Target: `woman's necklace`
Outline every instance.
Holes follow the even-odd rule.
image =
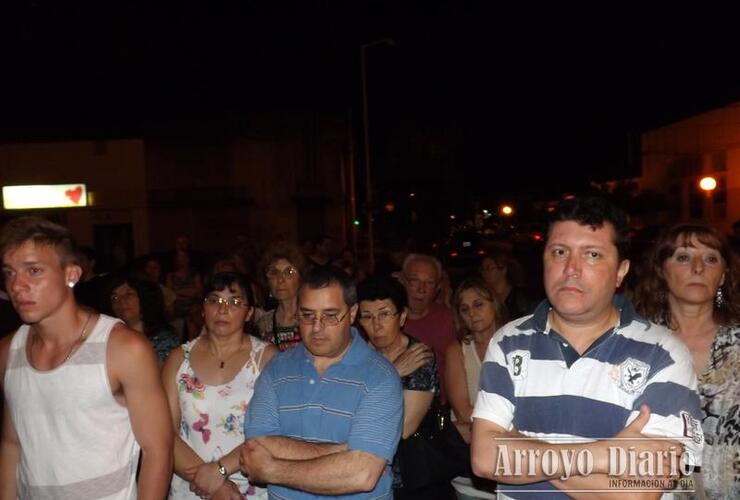
[[[208,350],[211,355],[218,361],[219,361],[219,369],[223,369],[225,367],[225,363],[242,351],[242,345],[240,344],[239,348],[231,354],[225,358],[221,359],[217,356],[209,349]]]

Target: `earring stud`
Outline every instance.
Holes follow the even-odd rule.
[[[74,288],[75,284],[75,282],[73,281],[69,281],[68,283],[68,287],[70,288]]]

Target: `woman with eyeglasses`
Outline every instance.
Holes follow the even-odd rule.
[[[358,287],[358,322],[366,334],[371,346],[392,363],[399,370],[404,391],[404,418],[401,442],[393,463],[393,476],[394,498],[399,499],[419,499],[450,498],[449,478],[421,478],[422,471],[414,471],[410,457],[404,454],[409,448],[405,442],[417,432],[434,431],[426,427],[435,426],[432,404],[439,391],[439,379],[436,361],[431,353],[428,357],[418,357],[417,349],[424,345],[416,339],[404,333],[402,329],[408,313],[406,291],[396,279],[375,276],[363,281]],[[419,360],[409,370],[409,359]]]
[[[271,297],[277,303],[277,307],[259,318],[257,325],[262,339],[274,343],[280,351],[284,351],[300,343],[301,339],[296,319],[298,291],[301,281],[301,272],[304,268],[305,259],[298,247],[283,241],[279,241],[270,245],[265,252],[260,265]]]
[[[169,499],[211,498],[216,499],[267,498],[267,490],[253,485],[239,470],[239,449],[244,440],[243,426],[245,414],[253,393],[256,379],[277,350],[273,345],[245,333],[245,324],[251,319],[253,312],[251,284],[245,276],[235,273],[219,273],[206,285],[203,302],[203,316],[205,328],[201,335],[173,352],[164,364],[162,376],[176,433],[174,452],[174,470]]]
[[[171,351],[181,344],[173,329],[167,320],[163,295],[161,288],[156,283],[123,275],[114,277],[110,285],[110,305],[115,316],[124,321],[128,327],[145,335],[150,341],[161,363],[163,362]]]

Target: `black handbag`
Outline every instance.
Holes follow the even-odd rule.
[[[459,475],[468,475],[470,468],[469,448],[449,418],[450,414],[449,407],[438,403],[435,397],[435,401],[415,433],[406,439],[402,439],[399,443],[396,455],[404,488],[410,490],[424,487],[432,484],[447,483],[453,478]]]

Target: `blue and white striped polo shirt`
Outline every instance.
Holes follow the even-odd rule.
[[[352,342],[342,360],[331,366],[320,376],[314,367],[311,356],[302,343],[290,350],[279,354],[273,358],[257,380],[254,395],[250,402],[245,425],[246,439],[262,436],[278,435],[312,442],[347,443],[349,449],[367,452],[380,457],[391,463],[401,434],[403,419],[403,394],[399,376],[393,365],[369,347],[353,327]],[[359,499],[372,498],[392,498],[392,475],[388,465],[374,490],[368,493],[330,497]],[[269,485],[270,498],[304,499],[325,497],[275,485]]]
[[[700,465],[703,442],[693,424],[701,418],[700,401],[696,391],[697,383],[689,350],[665,328],[652,324],[637,316],[631,303],[622,296],[615,296],[614,305],[620,312],[619,324],[597,341],[580,357],[569,360],[564,339],[550,328],[548,319],[551,306],[546,299],[537,308],[534,314],[508,323],[495,334],[489,345],[481,372],[480,389],[472,417],[489,420],[506,429],[516,428],[522,434],[549,442],[596,440],[613,437],[638,415],[640,406],[645,403],[651,410],[650,420],[642,430],[644,434],[671,437],[681,441],[691,454],[694,465]],[[513,498],[526,498],[516,490],[540,490],[557,496],[557,490],[548,482],[523,485],[505,485],[506,494]]]

